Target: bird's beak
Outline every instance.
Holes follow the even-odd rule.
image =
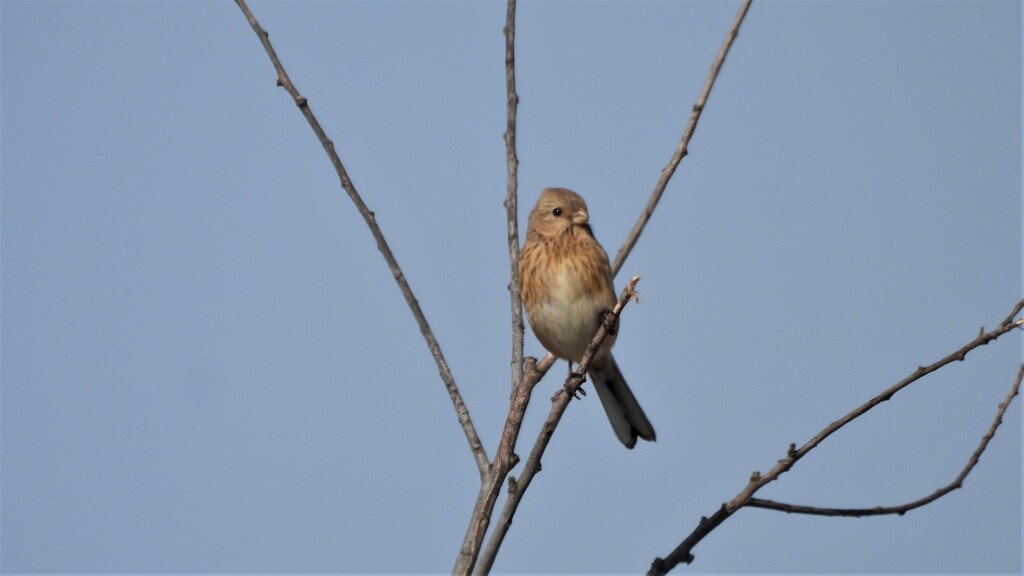
[[[586,210],[578,210],[572,214],[572,223],[576,225],[586,225],[589,220],[589,216]]]

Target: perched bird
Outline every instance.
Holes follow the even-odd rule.
[[[592,234],[586,203],[577,193],[563,188],[548,188],[543,191],[530,215],[527,236],[521,251],[518,266],[521,295],[530,324],[540,343],[555,356],[573,363],[580,362],[601,323],[617,302],[608,256]],[[588,374],[619,440],[628,448],[633,448],[638,437],[650,441],[655,441],[655,431],[622,375],[610,351],[617,335],[611,330],[590,363]]]

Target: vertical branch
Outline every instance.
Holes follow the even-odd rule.
[[[289,93],[319,140],[336,171],[342,186],[367,224],[413,315],[418,323],[420,331],[434,359],[447,390],[478,467],[481,477],[486,474],[489,464],[485,451],[439,345],[399,265],[375,219],[375,214],[366,206],[351,180],[333,144],[324,131],[311,109],[306,98],[301,95],[290,79],[269,40],[269,35],[260,25],[244,0],[235,0],[262,44],[277,73],[277,84]]]
[[[507,126],[503,138],[506,146],[507,166],[507,196],[504,204],[507,215],[507,234],[510,268],[510,282],[512,329],[512,374],[511,381],[513,389],[522,380],[523,372],[524,324],[518,274],[519,240],[518,230],[517,181],[518,160],[516,149],[516,118],[518,103],[518,97],[515,86],[515,22],[516,0],[508,0],[507,7],[506,24],[504,28],[505,44],[505,64],[507,107]]]
[[[685,131],[671,159],[662,171],[654,190],[640,216],[618,252],[611,268],[614,277],[618,273],[652,215],[678,165],[688,152],[688,146],[719,72],[738,33],[752,0],[744,0],[707,76],[702,90],[693,108]]]
[[[524,327],[518,270],[519,246],[517,195],[518,159],[516,149],[516,119],[518,100],[515,85],[515,24],[516,0],[507,0],[506,24],[504,28],[507,126],[503,138],[506,147],[507,167],[507,193],[505,201],[510,274],[510,306],[512,330],[511,394],[509,411],[493,461],[481,479],[481,485],[468,527],[453,570],[453,574],[468,575],[475,566],[502,484],[510,471],[518,462],[514,449],[534,386],[540,379],[553,359],[547,361],[540,372],[531,358],[529,371],[524,370]]]

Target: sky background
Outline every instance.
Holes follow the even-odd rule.
[[[67,2],[0,1],[2,285],[0,568],[5,572],[449,572],[479,488],[476,467],[429,352],[372,238],[302,116],[282,89],[256,36],[232,2]],[[1021,295],[1021,2],[779,2],[754,2],[679,171],[617,282],[640,273],[640,304],[626,308],[615,356],[659,434],[630,452],[617,442],[594,394],[570,405],[511,529],[494,570],[505,573],[641,572],[741,489],[750,475],[897,380],[953,351],[1004,317]],[[507,408],[510,352],[505,234],[503,2],[252,2],[286,68],[327,131],[397,256],[445,352],[489,454],[493,455]],[[521,225],[542,187],[569,186],[587,199],[596,236],[615,255],[677,143],[739,2],[525,2],[520,3],[517,27]],[[1021,568],[1021,404],[1018,400],[964,488],[904,517],[830,519],[743,509],[700,544],[689,572],[1019,572]],[[830,438],[759,496],[810,505],[861,507],[896,504],[921,497],[953,480],[987,429],[1022,360],[1018,332],[921,381]],[[559,363],[537,389],[518,452],[527,454],[565,370]],[[544,352],[528,334],[527,354]]]

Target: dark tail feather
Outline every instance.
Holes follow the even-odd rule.
[[[628,448],[633,448],[638,437],[648,441],[656,441],[655,431],[622,375],[612,355],[608,354],[590,367],[588,374],[600,399],[615,433],[623,444]]]

